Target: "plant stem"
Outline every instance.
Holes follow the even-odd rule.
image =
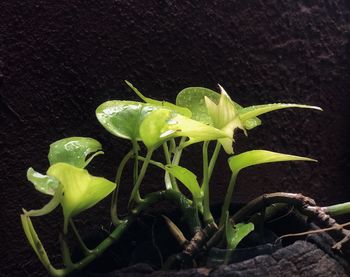
[[[171,189],[171,188],[177,191],[179,191],[179,189],[176,180],[173,175],[169,174],[166,170],[164,178],[166,187],[166,189]],[[163,147],[166,163],[167,164],[171,164],[171,159],[169,150],[167,142],[165,142],[163,143]]]
[[[219,227],[222,227],[224,225],[225,221],[226,212],[230,211],[229,210],[230,205],[234,188],[236,183],[237,175],[237,173],[232,173],[228,188],[225,198],[224,203],[222,207],[221,215],[219,225]]]
[[[133,200],[137,202],[138,203],[142,202],[143,200],[140,196],[139,189],[143,179],[146,171],[151,159],[153,153],[153,149],[148,149],[147,152],[145,159],[142,166],[136,182],[131,193],[131,194],[128,205],[129,205],[130,208],[131,203]]]
[[[69,221],[75,236],[76,236],[77,239],[79,244],[83,251],[85,255],[87,255],[93,252],[86,246],[86,245],[80,235],[77,229],[73,220],[71,218],[70,221]]]
[[[208,160],[208,147],[209,143],[210,142],[206,141],[203,144],[202,152],[203,160],[203,180],[201,189],[202,189],[204,195],[203,200],[203,215],[204,221],[207,225],[208,224],[214,221],[213,217],[210,211],[209,187],[209,181]]]
[[[331,216],[337,216],[346,214],[350,213],[350,202],[345,202],[347,203],[344,203],[333,205],[326,207],[322,207],[323,211]]]
[[[137,142],[137,141],[136,141],[133,140],[132,143],[133,150],[132,148],[134,155],[134,161],[133,178],[134,184],[135,184],[138,178],[138,158],[139,146]]]
[[[165,165],[163,163],[152,160],[151,161],[150,159],[149,164],[151,164],[160,168],[164,170],[165,170]],[[145,157],[139,156],[138,155],[138,159],[142,161],[145,161],[146,160]]]
[[[134,150],[130,150],[124,157],[120,163],[117,170],[116,177],[115,176],[116,189],[113,191],[112,198],[110,213],[111,213],[111,219],[114,226],[118,225],[120,223],[120,219],[118,218],[117,207],[117,203],[119,190],[121,182],[121,179],[122,173],[126,164],[133,155],[134,154]]]
[[[179,143],[178,147],[175,148],[175,151],[172,163],[172,165],[178,165],[180,161],[183,149],[182,147],[186,139],[186,137],[181,137],[181,139]]]
[[[208,180],[209,182],[212,175],[213,170],[215,166],[217,159],[221,149],[221,145],[217,140],[215,148],[213,153],[209,164],[208,175]]]

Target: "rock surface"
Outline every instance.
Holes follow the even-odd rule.
[[[270,256],[266,255],[259,256],[243,262],[220,267],[216,269],[201,268],[177,271],[153,271],[152,268],[145,264],[139,264],[123,270],[105,275],[102,277],[140,277],[144,276],[151,277],[230,277],[311,277],[327,277],[331,276],[344,277],[349,276],[347,270],[350,268],[345,268],[342,263],[330,256],[314,244],[304,241],[298,241],[293,244],[277,251]],[[99,275],[90,275],[92,277]]]

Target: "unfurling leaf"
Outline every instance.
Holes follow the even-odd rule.
[[[238,154],[240,155],[235,155],[229,158],[228,161],[231,171],[237,174],[242,169],[254,165],[276,162],[291,161],[312,161],[316,162],[316,160],[305,157],[298,156],[274,152],[263,150],[253,150]]]
[[[51,165],[58,163],[65,163],[73,165],[77,167],[82,168],[86,167],[89,163],[96,155],[103,154],[101,150],[102,148],[101,144],[96,140],[91,138],[85,137],[70,137],[59,140],[55,142],[50,145],[50,150],[48,156],[49,161]],[[91,153],[95,153],[88,159],[87,160],[88,155],[93,154]]]

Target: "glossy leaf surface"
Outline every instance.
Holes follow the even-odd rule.
[[[53,165],[48,169],[47,174],[54,177],[59,180],[63,187],[64,194],[61,200],[61,206],[62,204],[65,220],[65,229],[67,225],[70,218],[93,206],[104,198],[114,190],[116,186],[113,182],[101,177],[96,177],[89,174],[87,170],[82,169],[63,163],[58,163]]]
[[[29,168],[27,171],[27,179],[31,182],[32,182],[36,190],[45,194],[50,195],[54,195],[54,194],[57,189],[59,185],[59,181],[53,177],[41,174],[42,173],[36,172],[33,168]]]
[[[125,81],[130,88],[145,102],[150,104],[153,105],[167,108],[187,117],[191,118],[192,114],[190,110],[184,107],[182,107],[166,101],[161,101],[155,100],[151,98],[145,96],[136,88],[129,82],[125,80]]]
[[[51,144],[48,156],[49,161],[51,165],[58,163],[67,163],[73,165],[77,167],[82,168],[86,167],[89,163],[96,155],[103,154],[101,150],[102,148],[101,144],[96,140],[91,138],[85,137],[69,137],[57,141]],[[94,153],[90,158],[86,160],[87,156]]]
[[[238,154],[240,155],[235,155],[229,158],[228,161],[231,171],[237,174],[242,169],[251,166],[260,164],[276,162],[291,161],[316,161],[316,160],[304,157],[274,152],[269,151],[265,150],[253,150]]]
[[[217,92],[206,88],[200,87],[188,87],[179,92],[176,99],[176,105],[188,108],[192,113],[192,119],[199,121],[206,124],[212,124],[212,120],[208,113],[204,98],[207,97],[213,101],[213,102],[218,103],[220,96]]]
[[[139,129],[142,122],[147,115],[154,110],[159,108],[159,107],[144,103],[132,101],[122,101],[114,100],[112,101],[108,101],[100,105],[96,110],[96,114],[97,118],[104,128],[115,136],[134,141],[140,140]]]
[[[167,165],[165,168],[166,172],[167,171],[171,174],[182,183],[183,183],[193,196],[194,199],[198,199],[202,198],[203,194],[200,188],[200,186],[197,180],[197,177],[194,173],[187,169],[183,167],[177,165],[175,166],[171,165]]]

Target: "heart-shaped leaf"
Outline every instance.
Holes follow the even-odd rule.
[[[91,138],[85,137],[70,137],[59,140],[55,142],[50,145],[50,150],[48,156],[49,161],[51,165],[58,163],[67,163],[73,165],[77,167],[82,168],[86,167],[94,157],[98,155],[104,153],[101,151],[97,151],[102,149],[101,144],[96,140]],[[87,156],[92,153],[94,153],[90,158],[86,160]]]
[[[36,190],[48,195],[54,195],[54,194],[57,189],[59,185],[59,181],[53,177],[41,174],[40,173],[35,171],[32,167],[27,170],[27,179],[31,182],[32,182]]]
[[[52,176],[59,180],[63,187],[64,194],[61,200],[61,203],[65,219],[64,226],[65,230],[67,230],[68,222],[70,218],[95,205],[109,194],[116,188],[116,184],[104,178],[90,175],[87,170],[81,169],[65,163],[58,163],[51,166],[47,171],[47,175]]]
[[[304,157],[274,152],[263,150],[252,150],[239,154],[240,155],[235,155],[229,158],[228,161],[231,171],[237,174],[242,169],[254,165],[276,162],[291,161],[312,161],[316,162],[316,160]]]
[[[115,136],[134,141],[141,140],[139,133],[139,129],[142,122],[147,115],[154,110],[159,109],[160,107],[144,103],[132,101],[122,101],[115,100],[111,101],[108,101],[100,105],[96,110],[96,114],[97,118],[104,128]]]
[[[194,173],[187,169],[183,167],[176,165],[166,165],[165,170],[171,174],[182,183],[184,184],[186,188],[190,191],[193,197],[193,199],[200,199],[204,196],[200,188],[200,186],[197,180],[197,176]]]
[[[136,88],[129,82],[126,80],[125,79],[126,84],[145,102],[150,104],[153,105],[167,108],[176,112],[177,113],[185,116],[191,118],[192,114],[190,110],[186,108],[182,107],[166,101],[160,101],[149,98],[145,96]]]

